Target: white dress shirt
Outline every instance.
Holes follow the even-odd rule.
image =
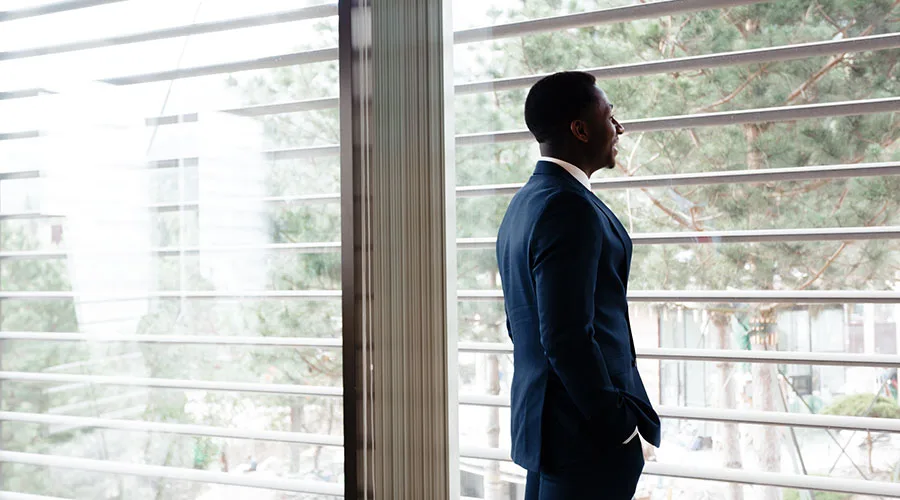
[[[538,159],[541,161],[553,163],[561,167],[565,170],[583,185],[587,190],[592,191],[589,177],[583,170],[568,162],[556,158],[543,156]],[[635,438],[638,434],[638,429],[636,426],[633,432],[628,439],[623,442],[623,445],[627,444]]]

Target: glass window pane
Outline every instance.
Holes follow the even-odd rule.
[[[152,2],[133,0],[2,22],[0,50],[11,51],[169,29],[194,23],[221,22],[223,28],[193,35],[160,35],[151,40],[1,60],[0,119],[0,429],[4,453],[0,491],[70,498],[188,499],[239,498],[333,498],[343,485],[339,164],[338,69],[336,53],[310,59],[286,57],[248,65],[240,62],[337,46],[337,10],[329,6],[302,12],[317,2]],[[230,20],[256,16],[258,26],[234,29]],[[35,96],[2,93],[33,87],[46,90]],[[287,481],[291,493],[270,488],[272,478]],[[103,79],[162,72],[136,81]],[[68,469],[59,465],[75,459],[85,460]]]

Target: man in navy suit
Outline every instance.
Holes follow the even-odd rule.
[[[562,72],[541,79],[529,92],[525,106],[525,119],[529,129],[539,144],[542,156],[526,185],[513,198],[498,232],[497,255],[505,302],[508,330],[514,345],[514,374],[511,391],[512,459],[528,471],[525,500],[631,500],[644,465],[640,436],[659,447],[661,426],[637,370],[626,296],[633,243],[617,218],[590,189],[589,176],[597,170],[615,167],[618,137],[625,130],[613,116],[613,107],[590,73]]]

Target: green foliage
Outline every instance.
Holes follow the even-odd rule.
[[[853,497],[849,494],[830,492],[821,492],[815,491],[811,492],[812,500],[849,500]],[[806,497],[801,497],[801,493],[799,490],[789,489],[783,489],[783,500],[802,500]]]
[[[896,401],[879,395],[862,393],[844,396],[822,410],[823,414],[831,415],[854,416],[861,416],[881,418],[900,418],[900,406]]]
[[[210,464],[216,460],[220,449],[210,438],[206,438],[194,437],[194,453],[193,468],[198,469],[204,469],[208,468]]]
[[[587,68],[773,46],[897,31],[892,2],[828,2],[786,1],[542,34],[470,45],[457,49],[457,80],[465,81]],[[898,221],[900,179],[882,178],[677,187],[597,192],[632,232],[648,232],[890,225]],[[598,81],[613,101],[620,120],[894,96],[900,91],[894,67],[900,50],[809,59]],[[891,113],[871,115],[627,134],[621,142],[617,175],[652,175],[884,161],[896,158],[900,129]],[[880,269],[898,269],[900,254],[895,242],[859,241],[848,243],[778,243],[657,246],[636,247],[630,285],[631,289],[887,289],[891,283],[878,279]],[[456,167],[459,185],[523,182],[532,170],[537,150],[527,142],[458,147]],[[460,134],[523,128],[524,89],[456,97],[456,123]],[[462,199],[456,207],[460,237],[493,236],[505,210],[506,196],[486,199]],[[459,253],[460,275],[466,286],[489,283],[496,264],[486,251]],[[556,2],[527,1],[497,17],[505,19],[530,18],[559,14]],[[568,6],[579,12],[608,5],[584,0]]]

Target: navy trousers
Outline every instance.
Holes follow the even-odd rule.
[[[602,456],[588,464],[567,465],[563,467],[542,467],[542,471],[528,471],[526,485],[525,500],[631,500],[635,492],[644,464],[640,437],[635,437],[631,442]]]

